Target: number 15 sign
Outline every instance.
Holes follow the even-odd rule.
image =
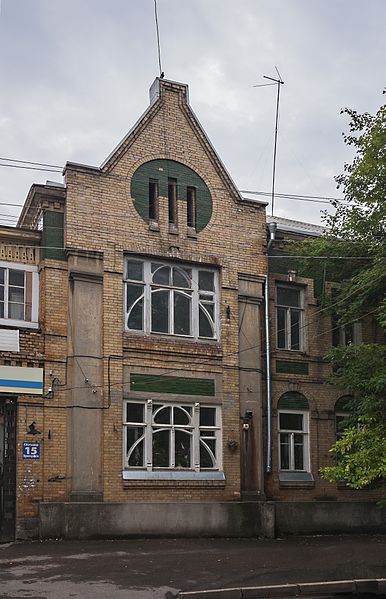
[[[40,443],[34,442],[23,442],[22,447],[22,453],[23,459],[40,459]]]

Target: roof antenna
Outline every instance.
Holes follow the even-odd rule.
[[[158,56],[159,70],[160,74],[160,78],[163,79],[164,77],[164,72],[162,71],[161,58],[160,38],[159,31],[158,17],[157,8],[157,0],[154,0],[155,21],[156,27],[157,38]]]
[[[273,217],[274,209],[275,189],[276,167],[277,144],[278,128],[279,103],[280,97],[280,86],[284,84],[284,82],[279,72],[277,67],[275,66],[276,71],[278,76],[278,79],[266,76],[263,76],[264,78],[274,82],[275,83],[271,83],[252,86],[255,87],[260,87],[272,85],[277,85],[277,98],[276,105],[275,128],[274,145],[273,162],[272,179],[271,202],[271,214]]]

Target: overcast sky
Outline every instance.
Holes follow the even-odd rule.
[[[158,0],[162,63],[166,78],[188,83],[192,107],[239,189],[270,191],[276,94],[276,87],[253,88],[264,82],[263,75],[274,76],[276,64],[285,82],[281,95],[276,192],[319,196],[340,196],[333,179],[352,156],[342,141],[342,131],[347,129],[347,118],[339,113],[342,107],[353,107],[360,111],[375,112],[382,102],[382,90],[385,80],[385,40],[386,0]],[[154,18],[154,0],[0,0],[0,157],[62,165],[68,160],[99,166],[148,106],[148,88],[159,73]],[[0,167],[0,202],[22,204],[32,183],[50,180],[63,181],[59,174]],[[276,199],[276,215],[318,223],[323,205]],[[1,205],[0,214],[18,214],[19,210]]]

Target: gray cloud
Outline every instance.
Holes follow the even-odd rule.
[[[340,136],[348,121],[338,113],[344,105],[372,112],[382,103],[385,5],[384,0],[374,0],[366,6],[362,0],[272,0],[268,3],[260,0],[158,0],[163,67],[168,78],[188,83],[193,108],[237,185],[243,189],[270,190],[275,97],[275,87],[253,88],[254,84],[263,83],[262,74],[274,75],[274,64],[278,65],[285,82],[282,92],[278,151],[277,192],[337,196],[333,175],[341,173],[344,161],[352,159]],[[0,156],[60,164],[70,160],[99,165],[148,105],[148,89],[158,72],[153,0],[66,0],[2,0],[0,19]],[[61,178],[53,174],[0,168],[0,202],[22,203],[32,183]],[[277,200],[277,215],[319,222],[321,205]],[[18,213],[5,208],[1,212]]]

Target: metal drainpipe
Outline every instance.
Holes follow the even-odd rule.
[[[267,273],[265,283],[265,324],[266,346],[266,375],[267,379],[266,386],[267,410],[267,447],[266,472],[270,473],[272,468],[271,464],[272,444],[272,430],[271,413],[272,409],[271,394],[271,379],[270,356],[270,338],[269,315],[269,280],[268,263],[267,266]],[[267,258],[271,246],[275,239],[275,235],[277,227],[276,222],[267,223],[270,235],[267,247]]]

